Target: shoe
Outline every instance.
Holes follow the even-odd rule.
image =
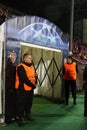
[[[23,125],[22,119],[18,119],[18,121],[17,122],[19,127],[22,127]]]
[[[27,116],[26,116],[24,120],[27,121],[34,121],[34,120],[31,116],[31,115]]]
[[[5,122],[6,124],[10,124],[12,122],[12,118],[10,117],[5,117]]]

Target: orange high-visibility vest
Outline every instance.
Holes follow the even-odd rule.
[[[36,78],[35,77],[35,71],[33,66],[28,66],[23,63],[19,64],[16,68],[16,75],[15,88],[18,89],[19,89],[19,77],[17,72],[17,68],[22,65],[24,67],[26,74],[26,75],[31,82],[31,83],[35,85]],[[32,87],[27,85],[27,84],[24,83],[24,90],[28,91],[33,89],[32,88]]]
[[[77,73],[76,72],[76,62],[74,62],[71,64],[66,63],[64,64],[65,70],[65,74],[64,72],[63,78],[66,80],[76,80]]]

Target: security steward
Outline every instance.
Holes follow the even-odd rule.
[[[75,62],[73,62],[72,56],[68,56],[67,58],[67,62],[65,64],[64,62],[63,71],[63,76],[64,82],[65,96],[65,104],[68,105],[69,101],[69,93],[71,89],[73,100],[73,104],[76,105],[76,81],[78,70],[77,63]]]
[[[32,64],[32,58],[30,54],[28,53],[27,53],[23,55],[23,62],[18,65],[16,69],[16,80],[15,87],[17,91],[17,118],[18,126],[21,126],[19,127],[23,126],[23,117],[25,113],[26,120],[31,121],[32,121],[31,114],[30,115],[31,111],[31,110],[33,99],[33,91],[36,87],[36,81],[37,83],[36,79],[37,80],[34,68]]]

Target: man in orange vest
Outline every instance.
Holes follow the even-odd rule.
[[[63,78],[65,82],[64,82],[65,96],[65,103],[67,106],[69,101],[69,97],[70,87],[71,87],[72,94],[73,100],[73,104],[76,105],[76,81],[78,70],[77,64],[78,63],[74,62],[73,63],[72,56],[68,56],[67,58],[67,62],[65,64],[64,62],[63,71]]]
[[[24,113],[25,113],[26,119],[29,121],[33,120],[32,119],[30,114],[31,112],[32,103],[33,99],[33,90],[35,89],[36,85],[36,76],[34,68],[32,64],[32,58],[30,54],[28,53],[27,53],[23,55],[23,62],[18,65],[16,69],[16,78],[15,87],[17,91],[17,108],[18,126],[21,126],[19,127],[23,126],[22,118]]]

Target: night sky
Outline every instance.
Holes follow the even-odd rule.
[[[55,24],[65,33],[69,32],[70,28],[70,16],[71,4],[71,0],[0,0],[0,3],[4,5],[9,9],[10,8],[15,9],[21,12],[26,15],[34,15],[39,16],[45,18],[49,20]],[[84,18],[86,18],[87,16],[87,0],[75,0],[75,4],[74,7],[75,5],[74,9],[75,7],[74,14],[74,21]]]

